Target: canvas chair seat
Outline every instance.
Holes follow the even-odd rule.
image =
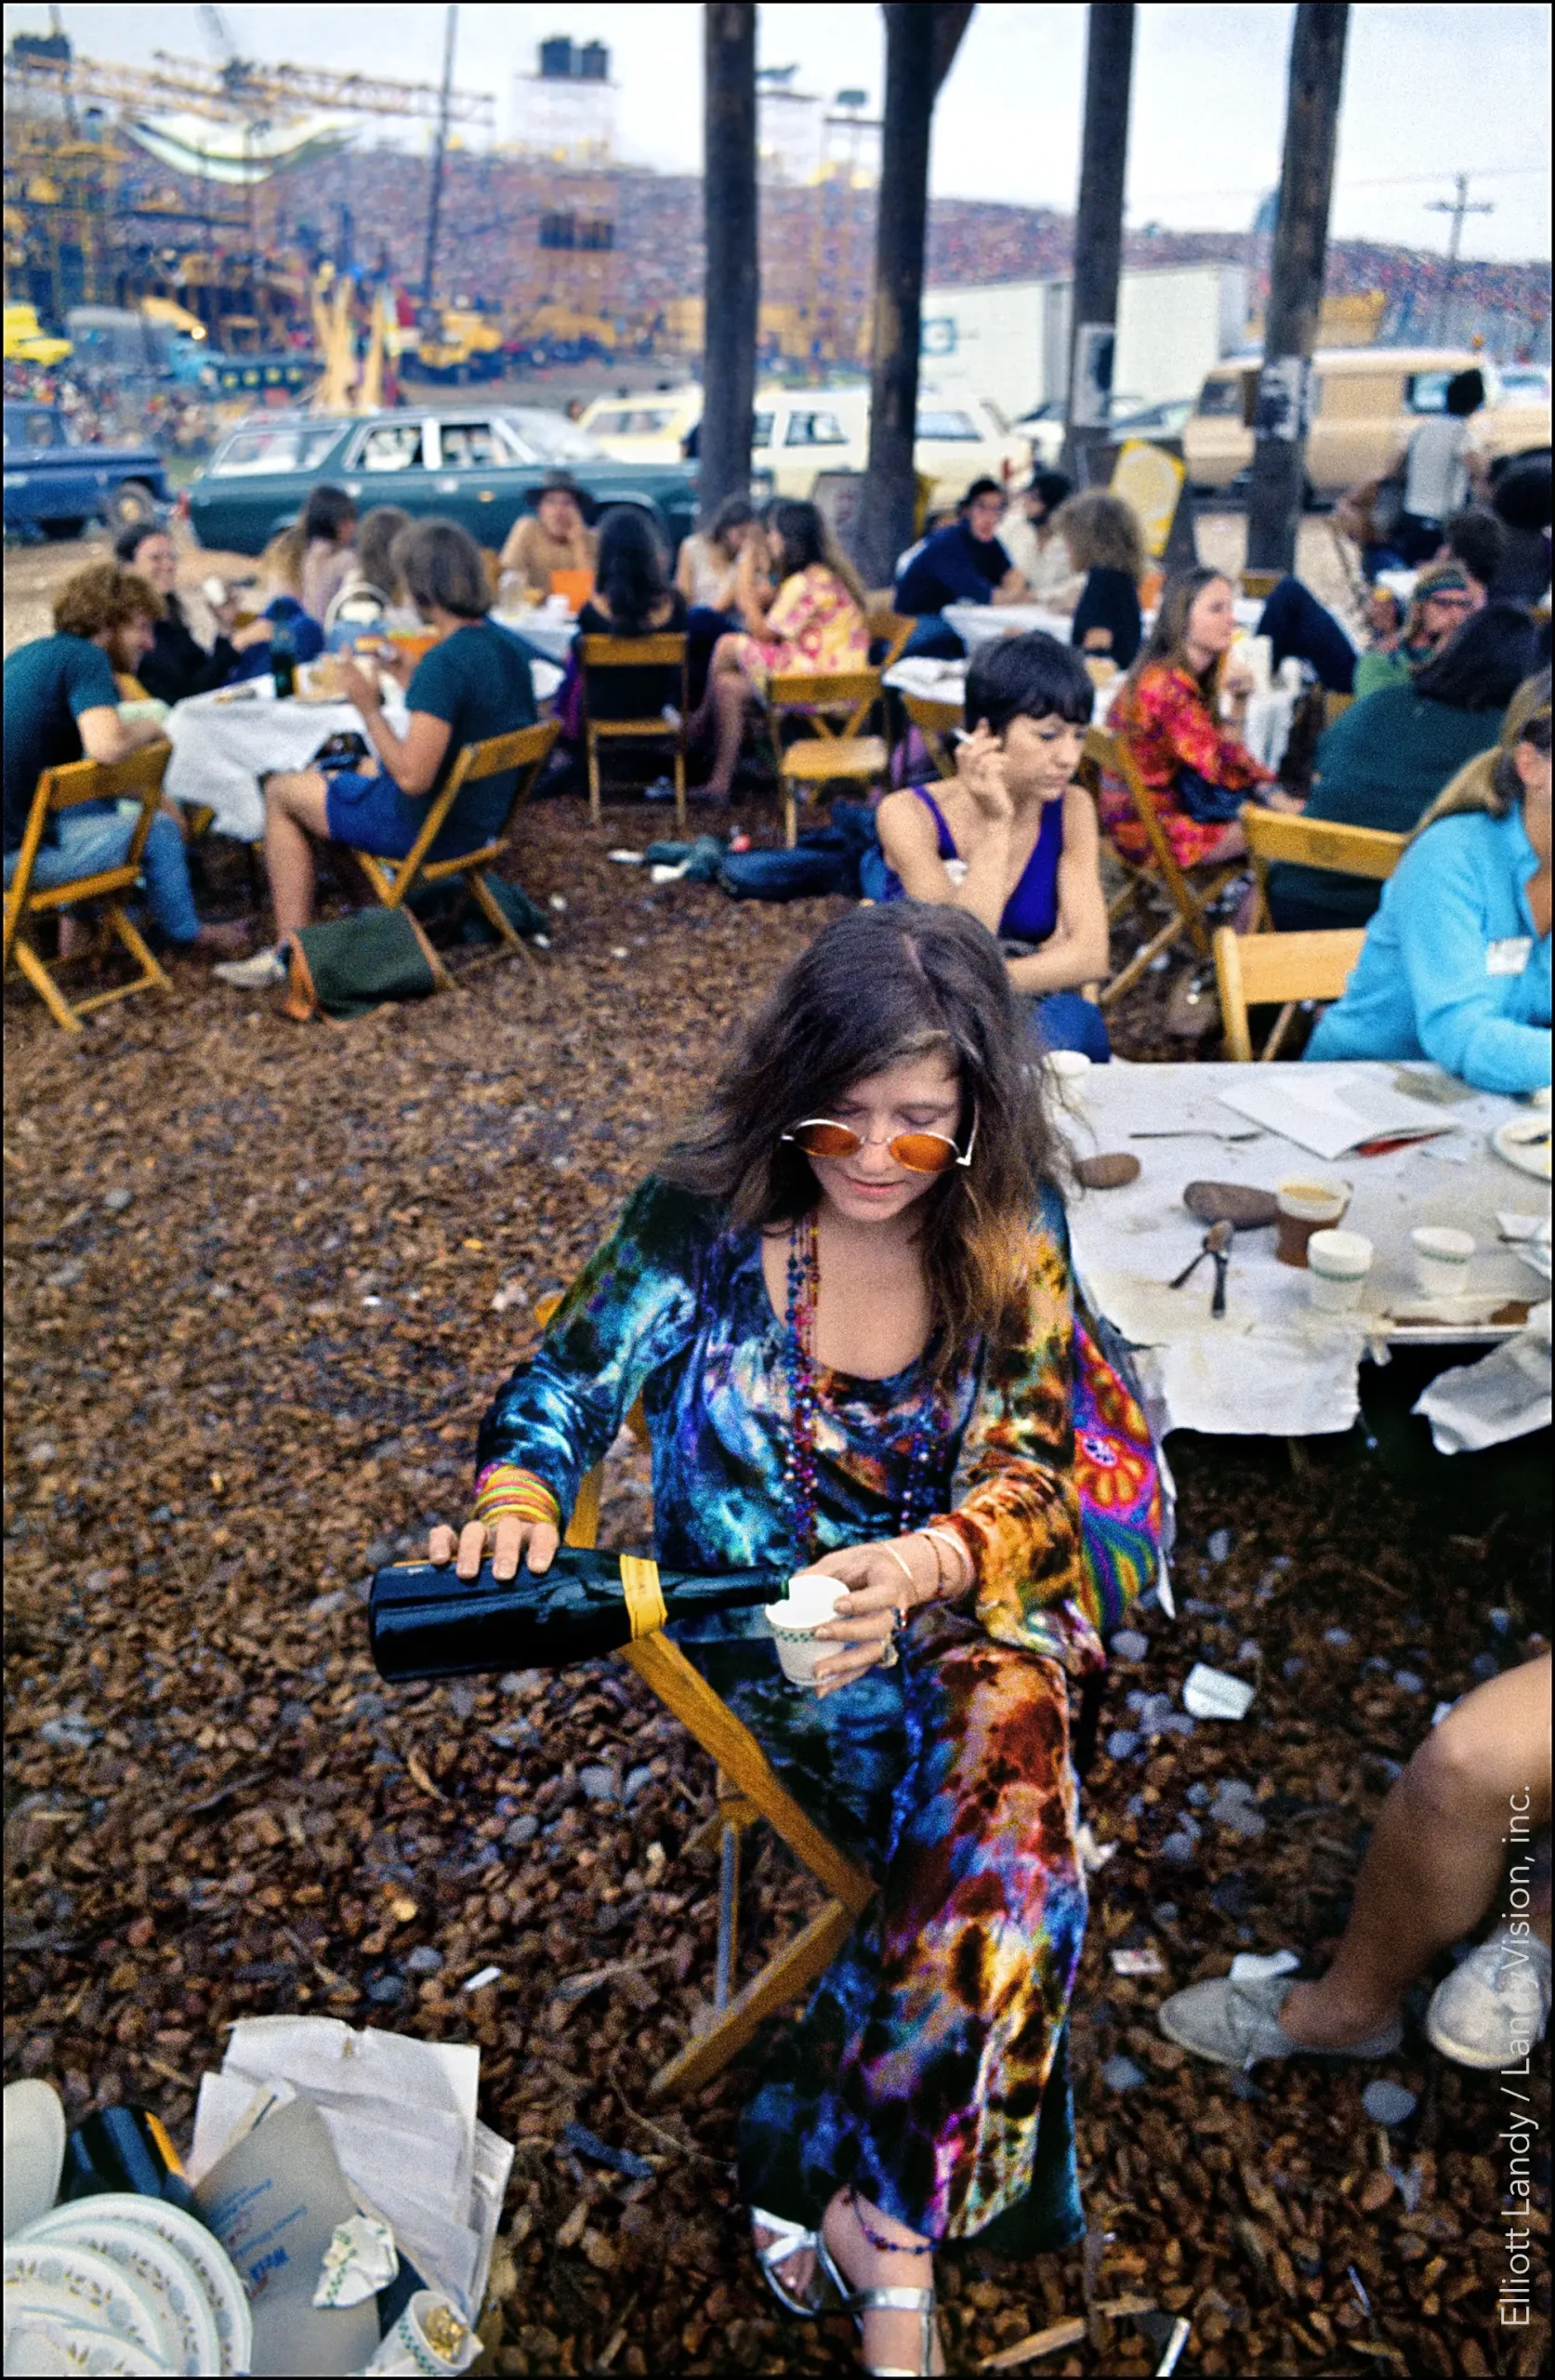
[[[600,824],[601,777],[599,745],[610,740],[668,745],[671,755],[678,829],[684,828],[686,818],[687,637],[681,631],[634,637],[586,636],[580,641],[580,658],[584,680],[586,752],[588,779],[591,825]],[[627,720],[596,719],[589,706],[590,680],[595,673],[627,668],[676,669],[679,675],[679,696],[674,721],[662,714]]]

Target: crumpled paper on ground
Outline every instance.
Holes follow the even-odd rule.
[[[363,2211],[336,2228],[326,2249],[312,2302],[317,2308],[346,2307],[358,2304],[395,2281],[399,2270],[399,2260],[392,2229],[382,2217]]]
[[[1551,1376],[1551,1303],[1548,1300],[1531,1309],[1526,1329],[1476,1363],[1443,1371],[1427,1388],[1412,1409],[1430,1421],[1434,1447],[1443,1454],[1482,1450],[1549,1426],[1552,1416]]]
[[[319,2107],[344,2174],[361,2201],[390,2224],[400,2250],[427,2280],[472,2320],[481,2302],[514,2149],[475,2118],[481,2053],[470,2044],[433,2043],[323,2017],[281,2016],[241,2020],[232,2027],[221,2071],[202,2076],[189,2169],[195,2181],[217,2161],[262,2087],[287,2082]]]

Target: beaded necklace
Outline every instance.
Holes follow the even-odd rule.
[[[813,1558],[817,1493],[816,1425],[822,1401],[815,1355],[820,1269],[817,1223],[813,1210],[791,1228],[787,1261],[784,1364],[790,1396],[792,1435],[784,1467],[784,1490],[790,1539],[799,1564]],[[935,1509],[934,1474],[943,1432],[937,1387],[931,1382],[921,1396],[913,1420],[899,1517],[899,1535],[909,1535]]]

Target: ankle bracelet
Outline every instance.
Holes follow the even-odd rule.
[[[847,2194],[847,2202],[867,2242],[879,2252],[891,2254],[922,2254],[930,2253],[929,2245],[909,2246],[888,2238],[874,2229],[863,2211],[856,2188],[850,2185]]]

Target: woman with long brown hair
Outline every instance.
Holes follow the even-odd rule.
[[[1222,573],[1201,565],[1174,575],[1166,584],[1153,628],[1112,709],[1109,725],[1124,739],[1181,867],[1230,860],[1246,850],[1237,813],[1246,799],[1263,799],[1275,779],[1244,747],[1233,730],[1248,687],[1225,679],[1225,659],[1237,631],[1232,587]],[[1148,839],[1125,787],[1108,778],[1101,789],[1101,817],[1123,857],[1140,863],[1149,857]],[[1232,694],[1232,725],[1222,726],[1219,709],[1222,692]]]
[[[434,1530],[430,1556],[472,1578],[489,1547],[497,1577],[547,1568],[579,1485],[640,1394],[652,1438],[656,1557],[703,1574],[749,1566],[821,1569],[844,1586],[814,1698],[784,1686],[757,1615],[702,1620],[680,1639],[767,1746],[791,1790],[874,1868],[881,1896],[769,2065],[741,2126],[741,2174],[762,2268],[790,2311],[819,2311],[828,2276],[861,2320],[867,2369],[942,2370],[933,2324],[932,2252],[1030,2197],[1034,2245],[1061,2246],[1081,2234],[1061,2042],[1086,1914],[1067,1730],[1067,1673],[1085,1667],[1142,1573],[1120,1536],[1121,1567],[1088,1567],[1076,1478],[1076,1416],[1091,1411],[1047,1121],[997,944],[973,917],[907,902],[855,911],[830,927],[785,972],[708,1102],[570,1290],[537,1352],[499,1392],[480,1432],[474,1516],[462,1532]],[[1141,1515],[1133,1546],[1147,1546],[1160,1509],[1136,1408],[1135,1450],[1111,1479],[1110,1511]]]

